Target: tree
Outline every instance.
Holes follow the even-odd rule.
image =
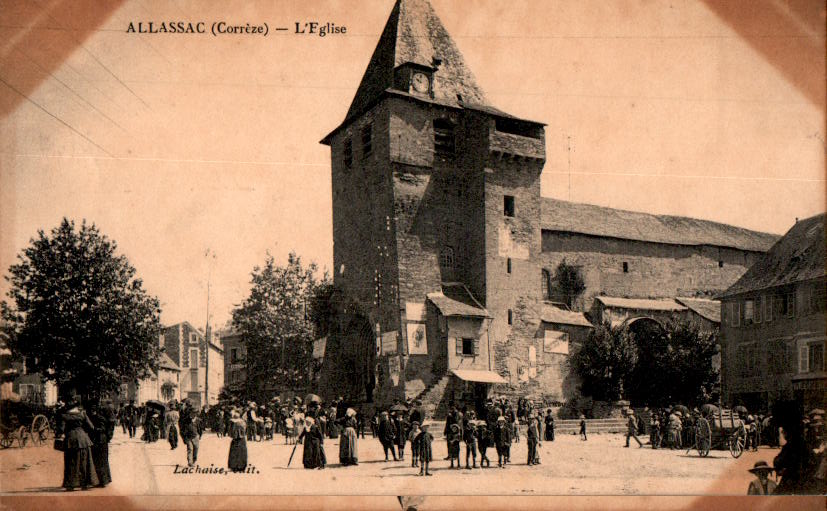
[[[556,269],[553,281],[554,287],[567,305],[572,308],[576,300],[585,289],[585,284],[582,276],[580,267],[568,264],[564,258]]]
[[[315,290],[318,285],[316,264],[304,267],[299,256],[290,252],[286,266],[278,266],[271,255],[267,255],[264,265],[255,267],[252,272],[252,287],[249,295],[240,306],[233,311],[233,326],[240,331],[247,348],[246,367],[247,371],[246,390],[248,397],[266,400],[280,388],[305,388],[309,382],[309,368],[311,363],[313,341],[316,335],[309,308]]]
[[[574,353],[570,362],[573,369],[581,380],[581,390],[584,395],[591,396],[598,400],[615,401],[624,397],[624,393],[629,377],[635,369],[637,355],[632,336],[626,327],[612,327],[608,323],[598,326],[592,330],[581,348]]]
[[[56,382],[63,392],[73,389],[90,398],[117,391],[124,380],[139,380],[156,368],[159,353],[160,315],[159,301],[145,292],[135,270],[125,256],[116,254],[116,244],[84,221],[78,231],[74,222],[65,219],[48,235],[42,230],[18,256],[18,263],[10,266],[7,278],[11,285],[8,296],[12,302],[2,302],[2,314],[12,351],[26,360],[28,369]]]

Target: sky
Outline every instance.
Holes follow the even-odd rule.
[[[0,272],[4,272],[39,229],[52,230],[63,217],[94,222],[133,263],[149,292],[161,298],[165,325],[186,320],[201,326],[207,321],[207,280],[211,291],[209,312],[212,324],[224,324],[249,290],[250,271],[269,254],[284,263],[290,250],[328,270],[332,265],[332,221],[329,149],[318,142],[342,121],[394,1],[136,1],[0,0]],[[825,211],[824,2],[808,0],[551,0],[434,0],[430,1],[492,104],[514,115],[546,123],[547,160],[542,177],[543,196],[661,214],[692,216],[780,234],[796,220]],[[270,35],[127,34],[129,22],[191,21],[268,24]],[[347,34],[322,37],[292,33],[296,22],[330,22],[347,27]]]

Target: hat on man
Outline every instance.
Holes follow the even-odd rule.
[[[753,468],[748,470],[749,472],[754,473],[762,472],[767,471],[765,472],[770,472],[775,471],[773,467],[768,465],[765,461],[759,461],[755,463]]]
[[[498,422],[505,422],[505,420],[506,420],[504,416],[500,415],[497,419]]]

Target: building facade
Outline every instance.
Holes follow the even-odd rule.
[[[165,353],[180,370],[180,377],[179,382],[181,398],[189,398],[196,407],[215,405],[218,401],[218,395],[224,384],[224,351],[220,345],[220,340],[217,335],[209,334],[210,342],[207,342],[205,335],[194,327],[187,321],[167,327],[163,330],[163,346]],[[207,364],[209,364],[209,375],[207,371]]]
[[[797,399],[807,408],[824,406],[826,373],[824,358],[827,303],[827,282],[825,270],[825,214],[797,222],[777,244],[721,296],[722,316],[721,336],[723,347],[722,376],[723,394],[728,404],[745,406],[751,411],[769,411],[775,401]]]
[[[542,199],[539,179],[545,163],[545,131],[543,123],[514,117],[490,105],[448,33],[426,0],[397,0],[343,123],[321,141],[331,149],[335,287],[348,297],[351,320],[339,336],[330,334],[321,375],[330,382],[359,377],[365,388],[350,398],[386,403],[395,398],[420,398],[426,407],[444,411],[450,402],[480,405],[490,393],[564,401],[576,386],[567,373],[568,349],[586,337],[591,326],[583,314],[596,294],[641,297],[657,294],[694,297],[726,289],[775,238],[769,235],[692,219],[676,219]],[[549,277],[563,258],[585,269],[587,292],[574,310],[554,309]],[[655,238],[622,230],[628,220],[610,232],[594,230],[614,216],[634,215],[639,224],[660,225]],[[573,225],[577,209],[591,211],[592,231]],[[626,275],[615,279],[615,265]]]
[[[246,380],[246,344],[244,343],[240,332],[232,329],[227,329],[219,332],[221,343],[224,349],[224,387],[231,391],[236,392],[244,388]]]

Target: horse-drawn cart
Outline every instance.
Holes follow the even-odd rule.
[[[734,459],[740,457],[744,450],[747,435],[744,423],[735,411],[722,409],[711,405],[704,405],[706,413],[696,419],[695,426],[695,445],[688,450],[696,449],[701,457],[706,457],[711,450],[728,450]]]
[[[30,442],[36,446],[44,443],[54,436],[53,427],[49,418],[53,415],[52,410],[48,407],[23,401],[3,400],[0,404],[0,447],[8,448],[17,443],[20,448],[24,447]]]

